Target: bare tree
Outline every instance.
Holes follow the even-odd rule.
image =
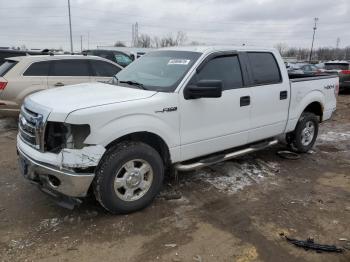
[[[284,56],[286,51],[288,50],[288,48],[287,44],[283,43],[277,43],[274,47],[278,50],[281,55]]]
[[[314,60],[322,61],[333,60],[349,60],[350,58],[350,46],[343,48],[339,48],[321,47],[317,49],[313,52],[313,56]],[[288,48],[284,50],[281,52],[283,56],[288,57],[294,57],[301,61],[307,61],[309,56],[310,50],[311,49],[305,48],[297,48],[291,47],[293,48]]]
[[[149,35],[145,34],[141,34],[138,38],[137,47],[140,47],[147,48],[151,47],[151,37]]]
[[[187,37],[186,33],[182,31],[178,31],[177,34],[175,41],[175,42],[177,46],[182,45],[187,41]]]
[[[125,43],[121,41],[117,41],[114,45],[114,47],[126,47]]]

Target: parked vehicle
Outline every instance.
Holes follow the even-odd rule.
[[[83,51],[83,54],[86,55],[90,55],[102,57],[109,60],[114,62],[118,64],[123,67],[125,67],[131,63],[134,59],[131,55],[124,52],[112,50],[105,50],[98,49],[94,50],[87,50]]]
[[[285,133],[288,142],[299,152],[307,152],[314,144],[318,133],[319,123],[329,119],[336,108],[336,99],[338,88],[338,76],[325,76],[290,79],[281,57],[275,49],[236,47],[183,47],[164,49],[148,53],[118,73],[111,84],[99,83],[89,83],[41,92],[27,97],[21,110],[17,146],[22,174],[46,192],[58,198],[60,202],[72,207],[92,190],[102,206],[112,213],[127,213],[146,207],[159,192],[164,178],[165,170],[186,171],[192,170],[274,145],[278,142],[276,137]]]
[[[13,57],[29,55],[41,55],[48,54],[48,50],[46,49],[42,50],[42,51],[24,50],[20,50],[4,49],[0,49],[0,65],[4,63],[6,58]]]
[[[304,76],[304,71],[299,68],[291,67],[287,69],[288,74],[289,76],[302,75],[303,78]]]
[[[350,62],[346,61],[340,61],[336,60],[334,61],[329,61],[325,63],[325,73],[338,75],[339,77],[339,81],[340,91],[347,90],[345,89],[349,90],[350,88]]]
[[[114,75],[122,69],[122,67],[106,59],[92,56],[66,55],[52,55],[50,56],[30,56],[14,57],[7,59],[5,63],[0,66],[0,116],[18,116],[21,104],[26,96],[35,92],[56,87],[87,82],[106,81],[111,80]]]
[[[301,71],[300,67],[303,66],[298,64],[298,63],[285,63],[286,65],[287,71],[289,76],[296,75],[303,75],[304,73],[302,69]]]
[[[301,70],[303,71],[303,74],[310,75],[318,75],[322,73],[321,70],[314,65],[310,64],[308,64],[301,66],[300,69]]]
[[[126,54],[130,56],[133,61],[141,57],[145,54],[152,51],[157,50],[153,48],[149,48],[131,47],[124,47],[106,46],[100,46],[99,45],[98,50],[104,50],[121,52]]]

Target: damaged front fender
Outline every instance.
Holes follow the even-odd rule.
[[[71,149],[65,148],[61,150],[57,157],[57,162],[60,163],[60,168],[80,168],[84,169],[85,168],[97,166],[99,162],[106,150],[103,146],[99,145],[95,145],[91,146],[86,146],[81,149]]]

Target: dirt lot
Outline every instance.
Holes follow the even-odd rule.
[[[178,184],[171,180],[151,207],[130,215],[117,216],[109,215],[91,198],[76,209],[72,211],[58,207],[46,196],[22,178],[18,171],[15,144],[16,122],[6,119],[0,120],[0,196],[0,257],[2,261],[238,261],[350,261],[350,242],[340,240],[341,238],[350,239],[350,95],[343,95],[338,98],[338,109],[332,121],[322,124],[318,140],[314,150],[297,160],[287,160],[275,155],[282,145],[236,160],[220,164],[188,174],[181,172]],[[315,242],[333,244],[347,248],[343,254],[320,253],[295,247],[279,236],[283,232],[289,236],[301,239],[314,238]],[[168,200],[167,196],[175,190],[181,193],[182,198],[175,200]]]

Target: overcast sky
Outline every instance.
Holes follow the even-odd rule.
[[[186,31],[188,42],[196,41],[208,44],[229,44],[240,45],[244,43],[250,45],[273,46],[278,43],[283,43],[295,47],[310,47],[312,38],[313,18],[318,16],[319,20],[316,33],[315,46],[336,46],[336,39],[340,37],[340,47],[350,46],[350,0],[207,0],[71,0],[71,4],[74,50],[80,50],[80,35],[83,35],[83,48],[88,48],[88,34],[89,36],[89,48],[94,48],[98,45],[111,45],[117,40],[122,41],[129,45],[131,41],[131,25],[135,22],[139,22],[139,33],[145,33],[153,36],[174,35],[178,31]],[[53,1],[43,0],[0,0],[0,46],[19,46],[24,44],[29,48],[62,48],[69,51],[69,34],[67,0],[57,0]]]

